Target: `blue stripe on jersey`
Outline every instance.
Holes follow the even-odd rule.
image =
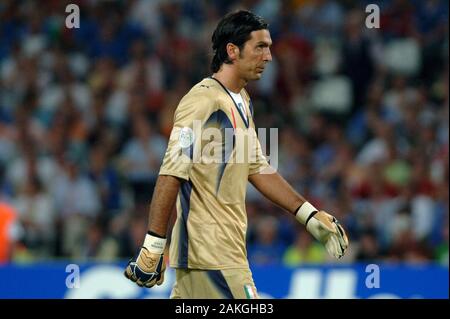
[[[226,299],[234,299],[233,295],[229,286],[220,270],[208,270],[207,273],[209,277],[214,284],[220,291]]]
[[[193,159],[193,154],[194,150],[193,149],[194,145],[194,141],[189,147],[183,148],[182,149],[183,154],[184,154],[190,158],[192,161]]]
[[[252,118],[253,118],[254,113],[252,112],[254,112],[253,107],[252,101],[250,99],[249,101],[249,107]]]
[[[235,136],[233,133],[232,142],[233,143],[229,143],[229,139],[225,139],[226,133],[226,128],[233,130],[234,128],[230,120],[224,111],[218,110],[210,115],[209,119],[205,123],[205,125],[216,123],[218,124],[221,130],[223,144],[222,151],[221,164],[219,168],[216,187],[216,195],[219,189],[221,180],[223,176],[226,166],[233,150],[235,146]]]
[[[189,179],[189,181],[185,181],[181,184],[180,191],[180,199],[182,211],[181,216],[180,230],[179,239],[179,250],[178,265],[182,268],[188,268],[188,237],[187,224],[188,216],[190,209],[190,200],[192,188],[192,183]]]

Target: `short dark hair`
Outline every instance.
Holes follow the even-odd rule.
[[[263,18],[249,11],[241,10],[236,12],[226,15],[218,24],[212,36],[212,46],[214,54],[211,64],[211,69],[213,73],[217,72],[223,63],[230,64],[233,62],[229,59],[226,49],[226,45],[231,42],[242,50],[245,42],[249,40],[251,32],[264,29],[268,29],[268,25]]]

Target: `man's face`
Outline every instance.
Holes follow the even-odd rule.
[[[267,30],[260,30],[251,32],[251,37],[244,45],[243,49],[239,51],[239,56],[234,62],[237,66],[241,77],[247,81],[256,80],[260,79],[267,63],[272,60],[270,49],[272,42],[269,31]]]

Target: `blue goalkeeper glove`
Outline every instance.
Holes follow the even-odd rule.
[[[312,234],[314,238],[321,242],[325,247],[330,255],[331,255],[338,259],[344,256],[349,244],[348,238],[343,228],[335,217],[323,211],[318,210],[308,202],[306,202],[296,211],[296,216],[297,220],[304,225],[305,225],[308,232]]]
[[[143,245],[138,254],[129,261],[124,273],[125,277],[136,283],[141,287],[152,288],[155,284],[160,285],[164,282],[164,277],[165,266],[164,259],[164,250],[166,242],[166,239],[157,237],[147,234]]]

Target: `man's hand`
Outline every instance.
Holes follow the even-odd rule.
[[[156,284],[161,285],[164,280],[165,265],[163,255],[164,257],[164,251],[166,240],[165,238],[160,238],[147,234],[143,245],[138,254],[130,260],[125,270],[124,275],[129,279],[136,283],[140,286],[150,288]]]
[[[343,228],[337,220],[336,218],[327,213],[323,211],[319,211],[311,218],[306,226],[307,230],[319,241],[325,246],[329,254],[333,256],[338,259],[342,257],[348,247],[348,239]]]
[[[307,230],[319,241],[325,246],[329,254],[338,259],[344,256],[349,244],[347,236],[343,228],[337,220],[336,218],[324,211],[319,211],[312,206],[309,202],[305,202],[298,210],[295,217],[303,224],[305,225]]]

